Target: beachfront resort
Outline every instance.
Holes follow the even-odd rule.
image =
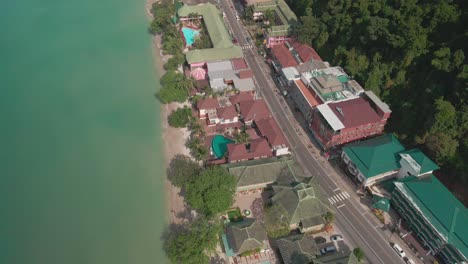
[[[194,5],[176,2],[170,24],[181,41],[182,60],[168,74],[176,73],[179,81],[172,85],[183,92],[183,96],[172,101],[185,102],[185,108],[174,111],[173,120],[180,114],[181,126],[191,130],[186,145],[190,150],[193,170],[192,178],[204,178],[216,168],[218,174],[233,180],[233,187],[212,192],[232,194],[232,203],[219,211],[208,210],[205,204],[191,200],[192,186],[186,198],[196,214],[215,217],[212,223],[220,221],[223,225],[216,253],[228,263],[297,263],[297,255],[301,259],[300,263],[362,263],[364,256],[360,248],[353,248],[340,234],[340,228],[333,223],[336,210],[345,206],[344,201],[352,199],[349,192],[342,190],[328,197],[319,188],[316,178],[301,167],[291,145],[271,110],[270,102],[263,97],[255,72],[249,65],[243,47],[239,46],[220,4],[203,3]],[[439,168],[419,149],[408,150],[392,135],[384,134],[386,124],[392,113],[390,107],[371,91],[367,91],[342,68],[324,61],[312,46],[301,43],[293,36],[292,29],[299,22],[284,0],[243,0],[232,13],[240,21],[237,10],[250,10],[248,19],[262,32],[257,38],[257,48],[275,81],[274,94],[295,110],[290,124],[308,145],[312,149],[316,149],[327,159],[338,161],[337,169],[351,182],[355,192],[371,198],[373,202],[368,208],[382,227],[399,225],[400,230],[406,229],[420,249],[413,252],[415,256],[433,260],[431,254],[448,264],[466,259],[466,230],[461,226],[466,220],[466,210],[431,173]],[[431,198],[423,194],[425,190],[434,190],[442,203],[431,203]],[[206,202],[212,198],[208,190],[197,198]],[[453,216],[451,221],[438,217],[444,212]],[[299,121],[305,124],[303,133],[296,127]],[[175,59],[180,54],[172,54]]]

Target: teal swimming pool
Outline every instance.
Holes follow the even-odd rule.
[[[195,40],[195,35],[196,37],[199,33],[199,30],[197,30],[190,28],[186,27],[182,27],[182,32],[184,36],[186,42],[186,46],[191,46]]]
[[[211,145],[212,150],[216,158],[222,158],[226,152],[227,150],[227,144],[234,143],[234,141],[221,135],[215,135],[212,140]]]

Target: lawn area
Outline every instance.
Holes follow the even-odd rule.
[[[239,222],[243,220],[243,218],[239,208],[238,208],[231,210],[227,212],[230,222]]]

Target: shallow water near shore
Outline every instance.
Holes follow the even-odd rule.
[[[160,118],[160,107],[153,94],[158,89],[151,49],[151,39],[146,30],[148,24],[144,0],[63,1],[53,0],[38,1],[26,0],[22,1],[1,1],[0,6],[0,59],[0,118],[1,122],[0,143],[0,235],[0,263],[16,264],[43,263],[51,264],[96,263],[166,263],[160,238],[166,223],[166,211],[164,203],[164,176]]]

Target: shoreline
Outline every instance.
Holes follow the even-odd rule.
[[[164,164],[165,208],[166,212],[165,216],[168,224],[179,224],[183,222],[187,213],[187,207],[182,196],[180,194],[180,188],[173,186],[166,176],[166,171],[171,160],[175,155],[180,154],[189,155],[190,151],[185,145],[186,141],[191,132],[186,128],[171,128],[167,122],[168,115],[174,110],[188,104],[174,103],[169,104],[160,104],[160,114],[162,125],[161,127],[162,143],[164,154]],[[163,55],[162,52],[161,35],[155,35],[151,37],[153,62],[155,67],[155,75],[159,77],[163,76],[166,72],[163,66],[166,61],[170,58],[170,55]],[[145,8],[149,22],[153,19],[153,17],[150,11],[153,3],[158,2],[158,0],[147,0]]]

